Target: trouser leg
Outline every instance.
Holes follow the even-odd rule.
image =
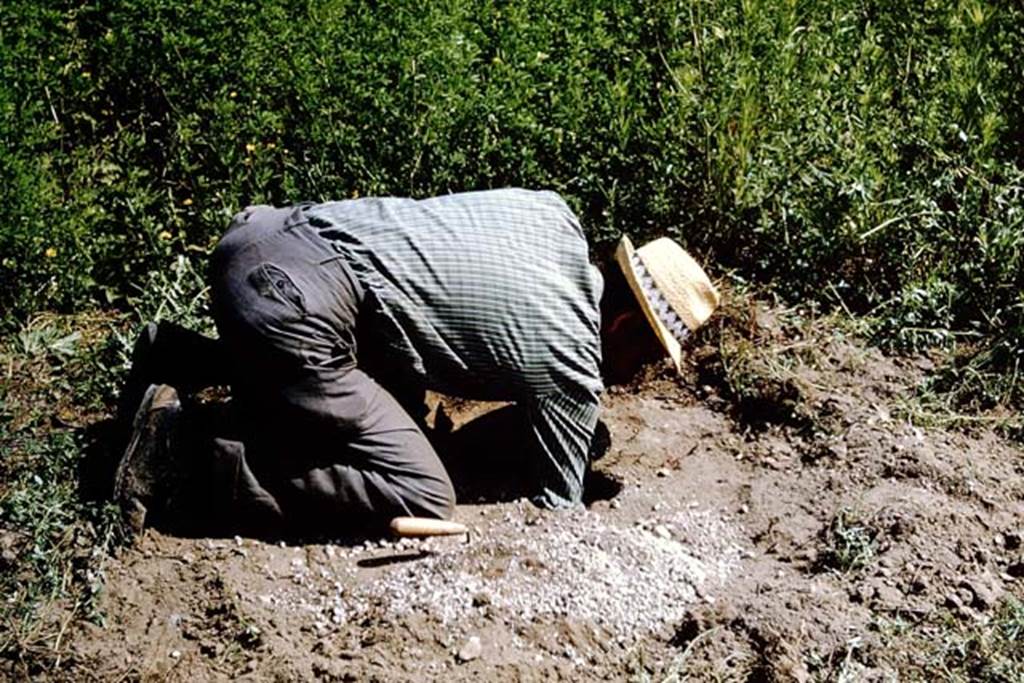
[[[359,338],[359,367],[391,394],[398,403],[421,429],[426,429],[426,419],[429,412],[426,402],[426,387],[413,374],[395,366],[393,357],[388,353],[384,344],[371,333],[363,333]]]
[[[187,533],[241,534],[269,538],[357,533],[374,534],[384,531],[388,522],[396,516],[451,517],[455,502],[454,491],[446,470],[422,431],[386,390],[360,371],[342,380],[348,403],[357,402],[366,406],[354,428],[342,432],[298,420],[266,421],[261,430],[242,420],[234,432],[231,420],[215,414],[190,420],[190,447],[195,470],[176,507],[178,519],[169,526]]]
[[[427,437],[390,393],[359,370],[354,370],[342,380],[350,396],[356,396],[365,406],[365,410],[344,439],[329,430],[310,429],[308,433],[292,435],[292,448],[304,447],[306,452],[279,452],[273,458],[278,470],[276,480],[266,484],[277,496],[289,526],[298,532],[325,533],[341,530],[377,531],[393,517],[406,515],[450,518],[455,504],[454,490],[447,473]]]
[[[129,373],[119,395],[115,419],[110,423],[100,460],[94,460],[90,465],[98,485],[97,490],[109,493],[108,483],[129,442],[135,415],[149,386],[153,384],[169,384],[183,396],[210,386],[228,383],[226,354],[220,342],[172,323],[162,321],[149,323],[143,327],[134,345]]]
[[[171,531],[188,535],[243,535],[275,540],[285,534],[286,524],[279,502],[255,477],[245,457],[245,444],[237,440],[215,437],[202,440],[193,438],[191,471],[182,485],[172,496],[159,516],[153,516],[153,520]]]
[[[247,424],[231,402],[187,406],[180,418],[176,459],[182,467],[184,481],[171,497],[163,522],[170,530],[191,535],[230,535],[239,534],[275,539],[284,534],[285,522],[279,503],[256,478],[246,457]]]
[[[150,322],[145,326],[133,350],[132,370],[137,373],[146,372],[149,376],[147,384],[154,383],[170,384],[180,391],[191,391],[219,384],[228,384],[228,356],[219,341],[168,321]]]
[[[130,370],[118,401],[115,435],[115,440],[120,443],[127,441],[127,433],[136,409],[147,387],[151,384],[169,384],[184,395],[211,386],[228,383],[228,359],[219,341],[166,321],[148,323],[141,332],[134,346]]]
[[[246,461],[244,444],[238,441],[218,438],[212,441],[210,464],[210,480],[213,490],[211,496],[213,519],[232,533],[276,539],[286,532],[286,520],[277,499],[259,483]]]

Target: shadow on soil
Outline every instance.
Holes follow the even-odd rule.
[[[452,433],[437,437],[436,446],[455,487],[458,500],[463,503],[490,503],[507,502],[533,495],[535,483],[541,475],[529,465],[530,430],[525,411],[515,405],[508,405],[475,418]],[[584,482],[584,504],[589,505],[595,501],[611,499],[621,491],[622,483],[605,473],[588,469]],[[591,450],[591,460],[598,460],[606,453],[610,445],[610,435],[604,423],[599,423]]]

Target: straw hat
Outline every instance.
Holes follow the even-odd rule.
[[[719,294],[699,264],[671,238],[660,238],[635,249],[628,237],[623,236],[617,248],[615,257],[652,328],[678,369],[681,363],[681,343],[711,316],[719,302]]]

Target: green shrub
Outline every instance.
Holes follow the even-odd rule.
[[[978,0],[909,3],[845,0],[823,3],[753,0],[563,0],[352,3],[344,0],[185,3],[181,0],[110,0],[100,3],[8,1],[0,12],[0,303],[13,319],[39,309],[125,302],[135,284],[182,253],[207,251],[233,212],[251,202],[283,203],[376,194],[425,195],[514,184],[556,189],[577,209],[601,255],[624,230],[641,239],[663,233],[679,238],[700,256],[771,285],[788,298],[816,299],[877,316],[881,338],[907,346],[943,342],[965,332],[1005,344],[987,359],[1005,369],[1019,362],[1024,334],[1022,228],[1024,9],[1018,4]]]

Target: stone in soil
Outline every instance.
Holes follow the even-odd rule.
[[[462,662],[468,662],[481,656],[483,648],[479,636],[470,636],[457,652],[457,659]]]

